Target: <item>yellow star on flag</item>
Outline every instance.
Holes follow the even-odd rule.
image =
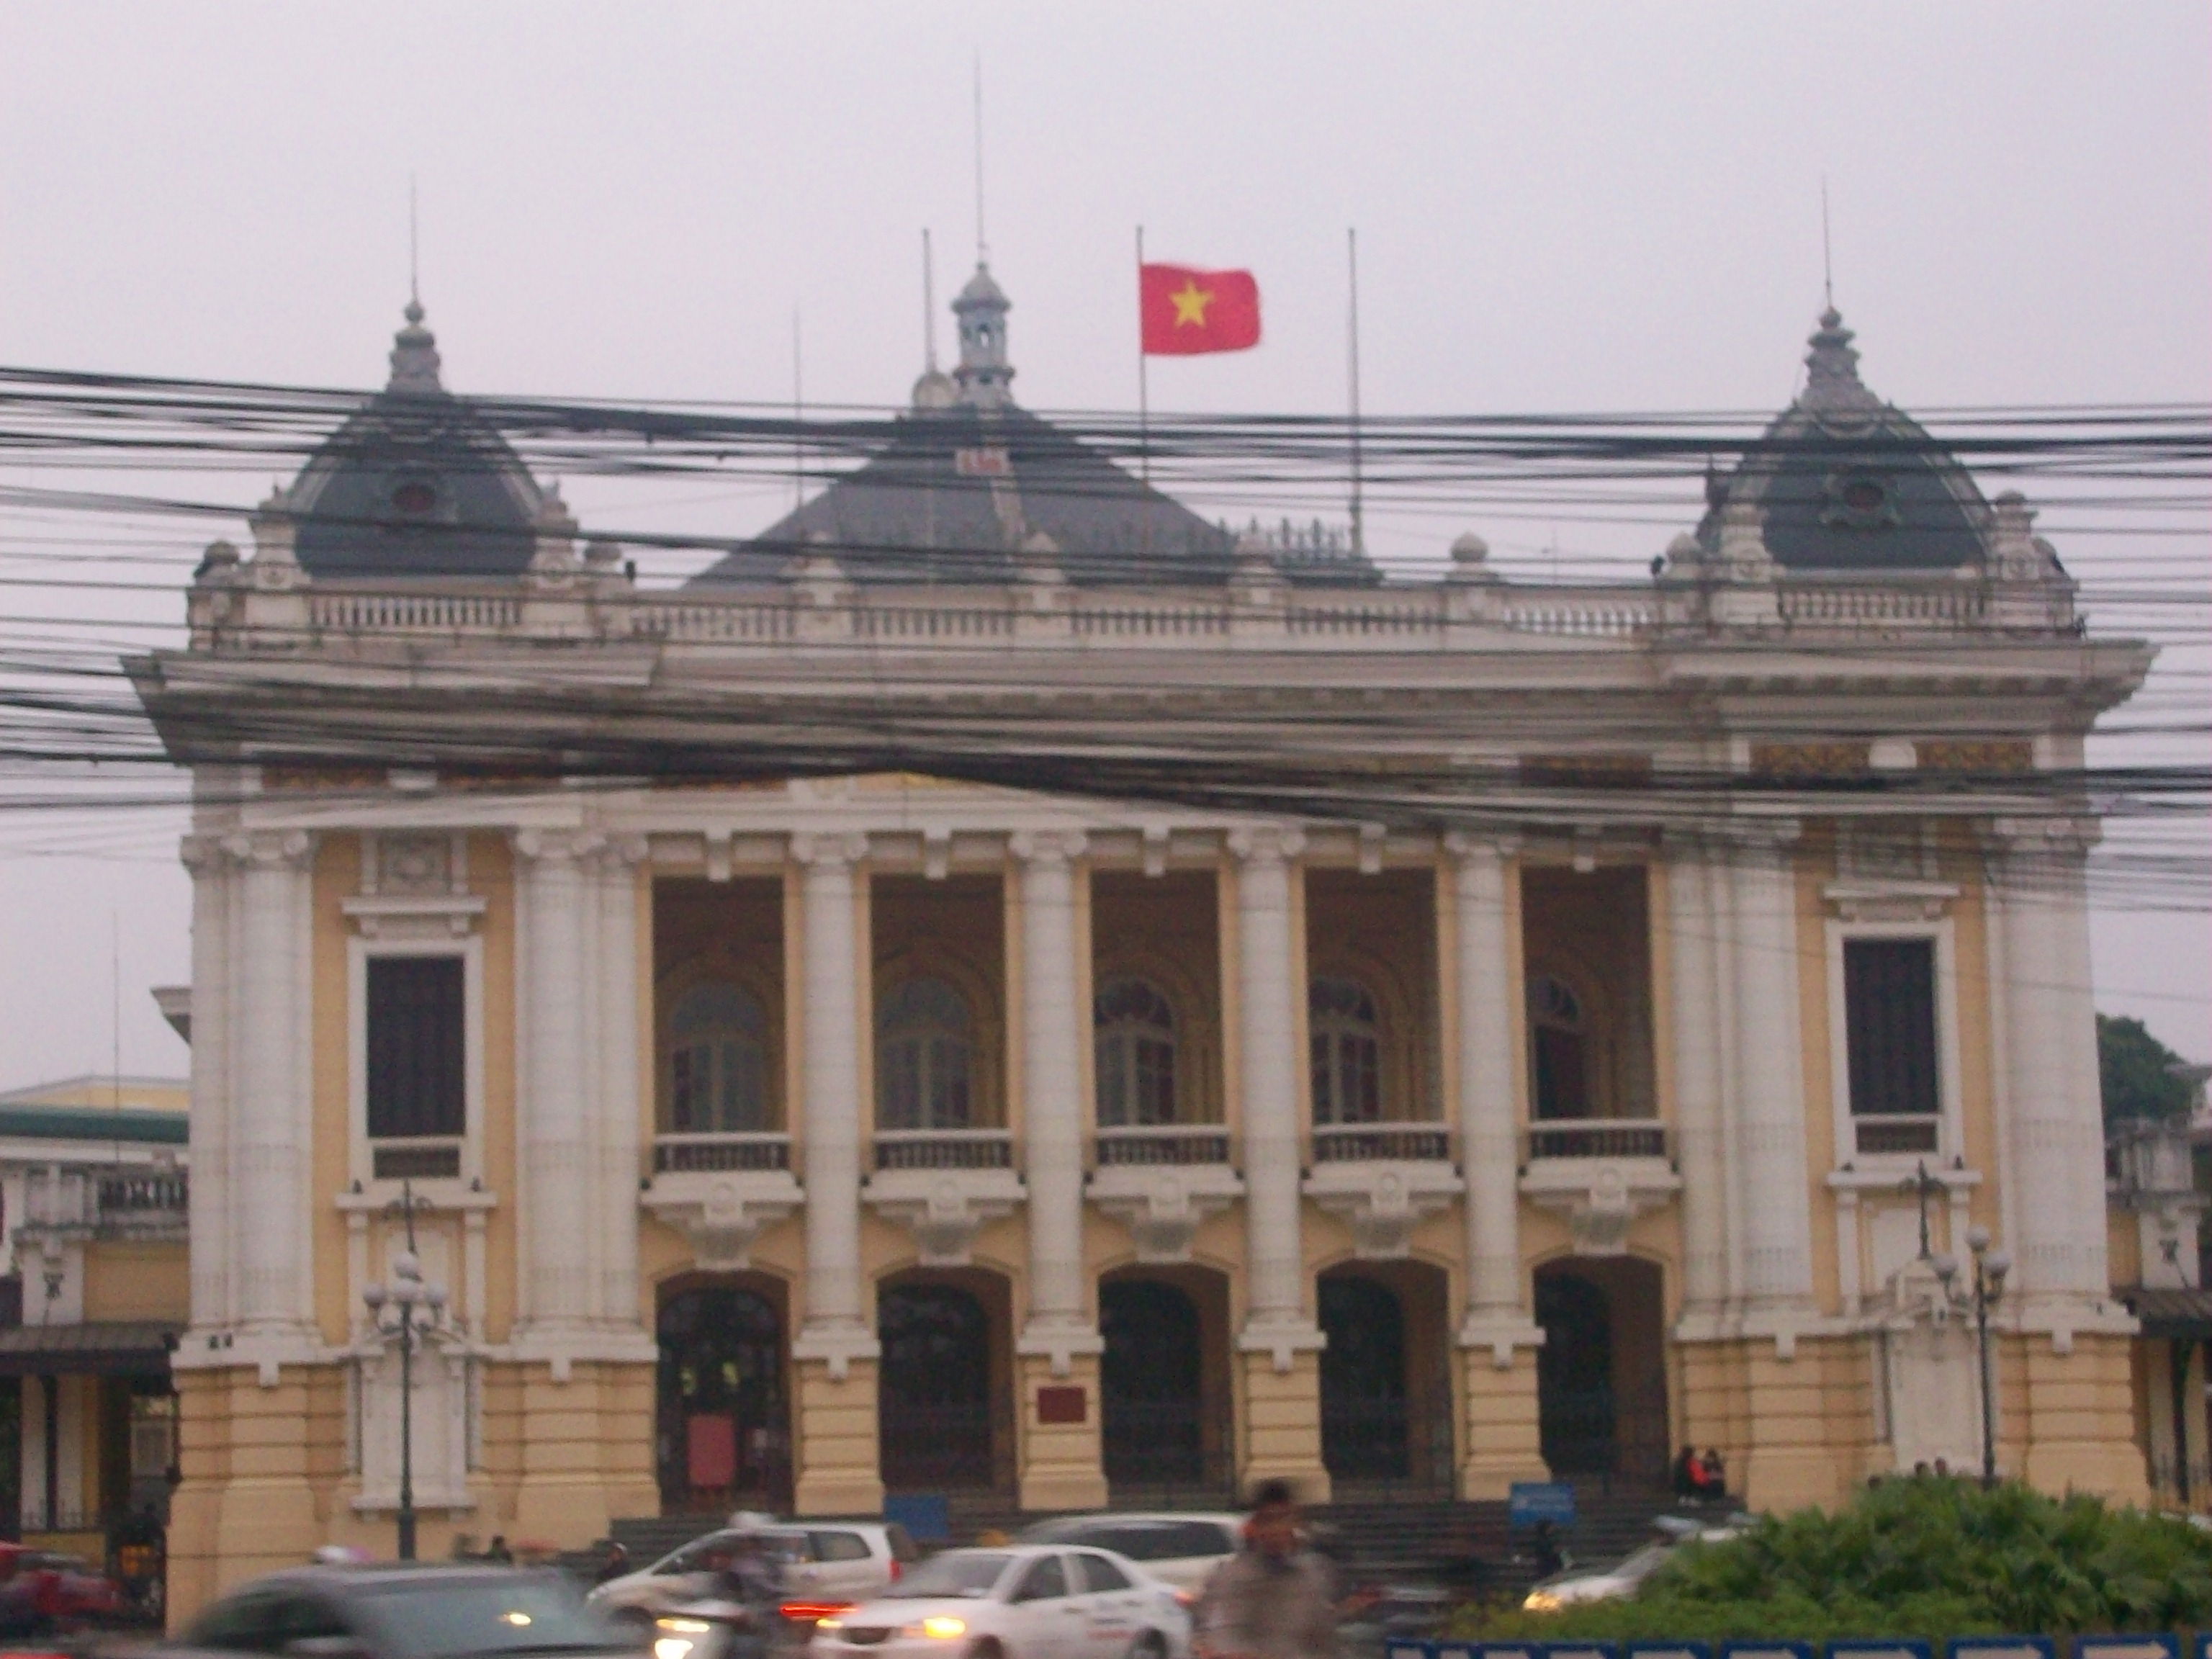
[[[1200,289],[1194,280],[1187,278],[1184,288],[1168,295],[1176,308],[1175,326],[1188,325],[1203,328],[1206,325],[1206,308],[1216,297],[1213,290]]]

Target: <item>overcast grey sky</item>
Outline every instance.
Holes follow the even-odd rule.
[[[1907,407],[2206,399],[2212,389],[2212,9],[2201,3],[1771,4],[0,4],[0,361],[74,368],[364,386],[377,384],[407,283],[407,179],[420,178],[422,290],[454,388],[615,398],[786,398],[797,308],[810,400],[899,402],[921,360],[917,231],[935,228],[941,295],[973,261],[969,64],[982,58],[992,264],[1011,295],[1017,395],[1035,407],[1129,408],[1135,402],[1132,228],[1143,222],[1153,257],[1254,268],[1265,294],[1267,343],[1246,356],[1155,364],[1156,407],[1328,411],[1344,399],[1344,229],[1360,229],[1365,404],[1377,412],[1778,409],[1790,398],[1821,288],[1820,180],[1833,200],[1836,289],[1875,389]],[[119,918],[125,1068],[179,1073],[185,1052],[155,1017],[145,988],[186,976],[188,886],[174,860],[175,817],[0,822],[0,1087],[109,1064],[110,916]],[[2099,993],[2199,1058],[2212,1051],[2212,967],[2203,915],[2100,916]],[[588,525],[749,531],[781,510],[787,491],[577,479],[567,489]],[[204,527],[92,526],[0,510],[0,543],[162,559],[118,568],[181,583]],[[1613,554],[1633,569],[1695,514],[1689,493],[1678,526],[1475,522],[1503,554]],[[49,594],[9,587],[8,615],[108,617],[118,641],[182,613],[171,594]],[[1381,504],[1372,534],[1388,553],[1433,556],[1466,524]],[[2100,550],[2048,523],[2077,570]],[[2205,548],[2157,543],[2170,562]]]

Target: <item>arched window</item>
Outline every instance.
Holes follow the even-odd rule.
[[[1547,974],[1531,977],[1528,997],[1535,1116],[1543,1120],[1585,1118],[1592,1115],[1589,1037],[1582,1000],[1568,984]]]
[[[1381,1049],[1378,1017],[1372,996],[1355,981],[1321,977],[1310,984],[1309,1019],[1314,1120],[1318,1126],[1376,1122],[1382,1116]]]
[[[1103,1127],[1154,1126],[1176,1121],[1176,1039],[1173,1008],[1155,986],[1138,978],[1113,981],[1097,997],[1094,1006],[1097,1122]]]
[[[766,1014],[759,1000],[741,987],[725,981],[708,981],[694,987],[679,999],[671,1017],[666,1127],[674,1133],[764,1132],[772,1128]]]
[[[945,1129],[969,1127],[972,1115],[971,1017],[966,1000],[956,988],[940,978],[923,977],[907,981],[885,1001],[879,1016],[878,1127],[886,1129]]]

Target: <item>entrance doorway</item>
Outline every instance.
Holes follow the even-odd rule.
[[[1234,1486],[1233,1442],[1227,1354],[1228,1287],[1224,1275],[1196,1267],[1163,1267],[1133,1271],[1103,1281],[1099,1288],[1100,1327],[1104,1346],[1100,1365],[1102,1456],[1104,1470],[1116,1504],[1164,1503],[1200,1498],[1219,1500]]]
[[[664,1297],[658,1320],[657,1474],[665,1514],[716,1513],[740,1507],[780,1510],[788,1507],[791,1494],[788,1420],[781,1298],[749,1285],[726,1283],[684,1288]]]
[[[1453,1478],[1454,1445],[1449,1371],[1448,1286],[1443,1271],[1416,1261],[1358,1264],[1322,1274],[1316,1286],[1319,1322],[1328,1341],[1320,1357],[1323,1462],[1339,1486],[1377,1486],[1423,1493],[1449,1490]]]
[[[1626,1257],[1571,1258],[1541,1267],[1535,1274],[1534,1316],[1547,1335],[1537,1358],[1541,1455],[1558,1478],[1593,1477],[1638,1486],[1663,1486],[1667,1476],[1670,1441],[1664,1367],[1664,1308],[1660,1270],[1652,1263]]]
[[[880,1458],[884,1483],[896,1491],[999,1486],[998,1428],[994,1376],[994,1321],[981,1296],[965,1285],[935,1279],[886,1284],[878,1296]]]

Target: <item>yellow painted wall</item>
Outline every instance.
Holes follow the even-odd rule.
[[[181,1243],[140,1243],[118,1240],[93,1242],[85,1251],[84,1317],[87,1321],[187,1321],[190,1310],[189,1268],[186,1246]]]

